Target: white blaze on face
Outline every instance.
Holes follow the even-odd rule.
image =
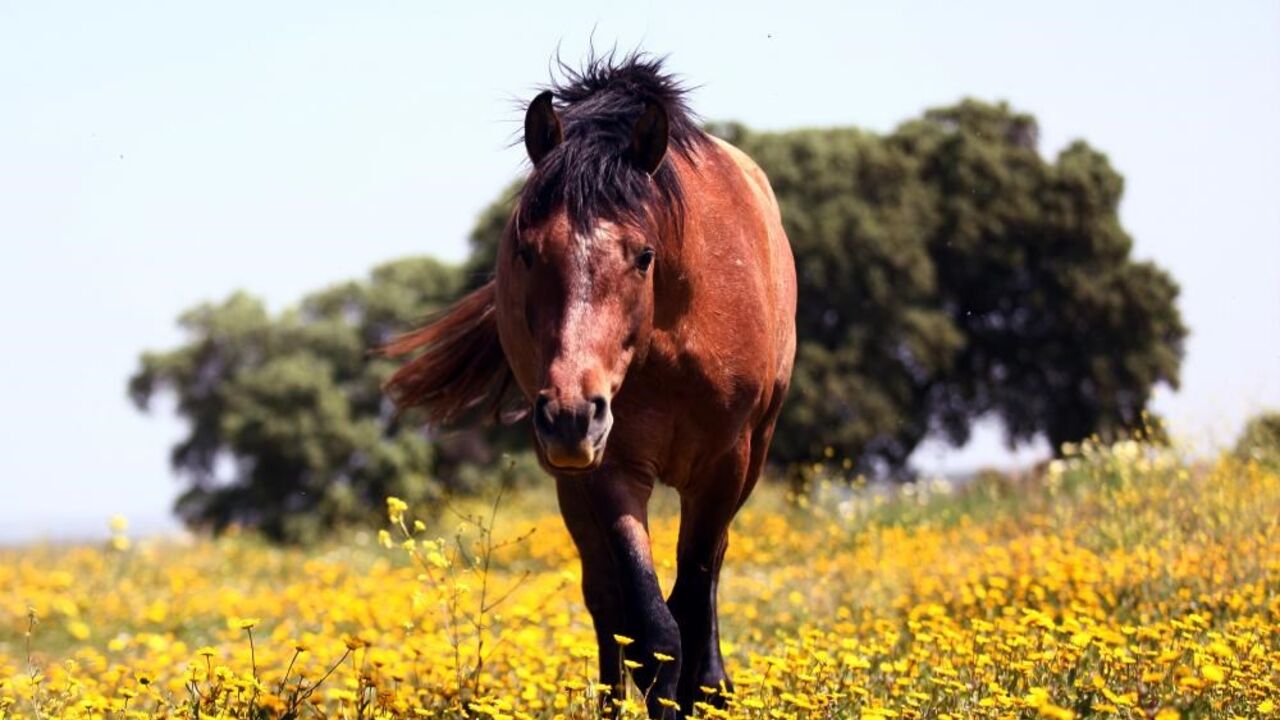
[[[565,315],[563,319],[563,328],[566,332],[581,327],[590,309],[592,280],[590,262],[591,235],[576,235],[572,248],[572,262],[573,270],[566,283],[566,300]],[[566,336],[563,341],[572,342],[572,338]]]
[[[581,327],[580,323],[586,321],[591,310],[595,270],[592,265],[591,258],[592,252],[607,252],[610,243],[614,241],[610,223],[599,223],[589,232],[575,235],[572,245],[573,276],[568,279],[566,290],[567,296],[564,329]]]
[[[561,393],[567,391],[575,395],[578,391],[577,385],[582,381],[580,375],[589,363],[590,330],[592,321],[593,283],[593,273],[591,265],[591,252],[599,237],[599,230],[586,233],[574,233],[565,248],[566,267],[562,277],[564,294],[562,315],[559,320],[559,346],[551,363],[549,380],[555,387],[556,396],[561,398]],[[575,388],[560,387],[561,382],[573,384]]]

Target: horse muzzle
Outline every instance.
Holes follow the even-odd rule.
[[[543,391],[535,401],[533,417],[534,430],[545,463],[552,471],[575,472],[587,472],[599,466],[603,458],[605,445],[613,421],[609,401],[601,395],[578,402],[562,402],[553,398],[551,392]]]

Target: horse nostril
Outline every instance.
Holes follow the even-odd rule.
[[[550,406],[550,399],[545,395],[539,395],[535,402],[534,417],[535,429],[542,434],[549,434],[555,431],[555,421]]]
[[[602,422],[605,418],[608,408],[608,403],[603,396],[596,396],[592,398],[593,412],[593,421],[598,422]]]

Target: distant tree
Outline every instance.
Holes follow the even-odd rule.
[[[410,259],[378,266],[366,281],[344,283],[305,297],[298,306],[273,317],[259,300],[240,292],[217,304],[206,303],[186,311],[178,321],[190,339],[169,351],[145,353],[129,385],[130,398],[144,410],[158,393],[171,393],[188,427],[187,436],[172,449],[171,463],[190,486],[177,502],[176,511],[187,524],[219,531],[234,523],[258,528],[277,540],[309,540],[327,526],[371,517],[389,494],[424,502],[441,490],[432,473],[437,452],[416,422],[397,422],[380,388],[395,365],[368,352],[456,296],[463,286],[460,270],[428,259]]]

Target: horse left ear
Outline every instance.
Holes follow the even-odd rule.
[[[549,91],[543,91],[531,102],[526,112],[524,123],[524,141],[529,158],[535,166],[562,141],[562,131],[560,122],[553,105],[553,94]]]
[[[639,169],[650,175],[656,172],[664,157],[668,146],[669,132],[668,115],[660,103],[648,102],[633,128],[631,142],[628,154],[629,160]]]

